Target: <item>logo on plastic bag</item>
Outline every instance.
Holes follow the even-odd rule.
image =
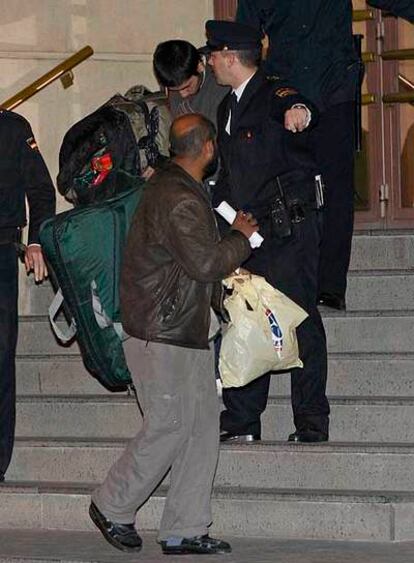
[[[265,309],[265,314],[268,320],[271,330],[272,340],[273,346],[279,357],[282,355],[283,349],[283,333],[281,329],[273,312],[268,308]]]

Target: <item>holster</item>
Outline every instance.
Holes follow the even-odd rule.
[[[324,204],[324,187],[322,177],[295,171],[283,174],[271,179],[260,192],[251,211],[261,223],[265,219],[270,219],[270,234],[279,238],[284,238],[290,236],[292,232],[292,225],[302,222],[310,211],[321,209]]]

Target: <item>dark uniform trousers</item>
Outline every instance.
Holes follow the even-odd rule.
[[[264,239],[267,241],[244,266],[253,273],[264,276],[269,283],[287,295],[306,310],[310,316],[297,328],[299,353],[305,367],[291,370],[291,399],[295,425],[297,430],[311,428],[327,434],[329,421],[329,404],[325,394],[327,374],[327,359],[325,331],[316,303],[318,280],[318,251],[322,228],[322,213],[318,211],[311,211],[303,222],[293,225],[292,236],[287,239]],[[271,374],[266,374],[242,388],[223,389],[223,400],[226,410],[222,412],[221,428],[237,434],[261,434],[260,416],[266,408]]]
[[[14,439],[15,417],[15,354],[17,339],[17,310],[18,288],[18,270],[16,249],[14,243],[0,243],[0,429],[0,476],[4,474],[11,460]]]
[[[315,158],[322,173],[326,188],[325,192],[326,204],[324,215],[324,228],[321,247],[319,292],[344,296],[346,291],[346,283],[351,253],[354,213],[354,102],[345,102],[328,108],[320,114],[319,121],[314,130],[310,133],[315,153]]]
[[[300,356],[305,368],[292,370],[291,395],[296,430],[311,429],[327,434],[329,421],[329,405],[325,392],[327,376],[327,357],[325,333],[317,307],[319,257],[322,223],[322,212],[316,210],[315,179],[316,170],[308,133],[292,134],[284,129],[284,113],[296,103],[306,104],[312,111],[312,125],[317,116],[317,110],[295,90],[267,80],[259,70],[247,84],[236,109],[231,112],[231,136],[225,130],[231,106],[231,95],[223,101],[218,110],[218,140],[223,164],[213,197],[214,206],[225,200],[236,208],[252,212],[257,219],[264,242],[242,266],[253,273],[260,275],[306,310],[309,316],[297,330]],[[223,399],[226,409],[221,415],[221,429],[236,434],[261,434],[260,416],[266,406],[268,396],[270,376],[265,375],[242,388],[223,389]],[[291,235],[281,237],[271,220],[271,206],[275,196],[276,176],[288,200],[302,202],[304,210],[304,221],[292,223]]]

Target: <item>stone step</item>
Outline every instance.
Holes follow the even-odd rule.
[[[414,278],[414,269],[412,270],[380,270],[370,271],[362,270],[351,272],[348,278],[347,303],[347,311],[397,310],[414,310],[414,294],[412,290]],[[22,313],[34,316],[45,316],[53,296],[52,288],[47,286],[31,287],[30,292],[30,304],[23,308]]]
[[[356,397],[365,396],[379,396],[414,397],[414,355],[357,355],[331,354],[329,360],[328,394],[332,396]],[[54,356],[48,357],[25,356],[17,358],[17,395],[108,395],[109,393],[84,367],[79,356]],[[274,374],[271,381],[271,396],[286,396],[290,394],[290,375],[285,374]]]
[[[324,316],[324,320],[328,341],[328,348],[331,353],[414,353],[414,340],[412,336],[414,332],[414,311],[402,312],[389,311],[380,313],[361,312],[347,313],[330,313]],[[63,346],[57,343],[45,317],[21,317],[19,328],[19,338],[17,351],[19,356],[46,356],[79,355],[79,349],[76,342],[69,346]]]
[[[97,381],[85,368],[80,356],[46,356],[42,357],[30,356],[18,356],[16,360],[16,382],[18,395],[54,395],[89,394],[96,395],[109,393],[106,388]]]
[[[258,444],[222,445],[215,483],[220,486],[269,490],[277,488],[301,490],[306,489],[318,490],[329,489],[338,491],[351,490],[367,491],[372,490],[414,490],[414,445],[352,444],[339,443],[302,445],[277,442],[265,442]],[[123,451],[127,441],[102,439],[103,440],[37,439],[17,439],[12,463],[7,474],[8,479],[22,481],[31,480],[81,483],[86,482],[97,483],[103,481],[110,467]]]
[[[402,231],[398,232],[386,231],[375,231],[373,232],[361,232],[354,235],[350,268],[352,270],[360,270],[364,271],[371,270],[414,270],[414,233],[411,231]]]
[[[410,272],[398,272],[394,273],[389,271],[385,273],[377,271],[375,272],[357,272],[351,273],[348,277],[347,300],[347,311],[399,311],[414,310],[414,291],[412,290],[414,283],[414,270]]]
[[[380,354],[376,355],[366,354],[330,354],[328,361],[328,372],[327,393],[331,396],[356,397],[414,397],[414,356],[409,354],[405,355]],[[274,374],[271,379],[270,394],[274,396],[290,396],[290,374]]]
[[[381,542],[414,540],[414,499],[412,493],[360,492],[305,491],[301,492],[279,490],[267,491],[215,488],[212,505],[214,522],[210,532],[214,536],[252,536],[276,539],[291,539],[360,540]],[[0,487],[0,528],[27,530],[91,531],[95,529],[87,516],[92,485],[26,482],[5,484]],[[154,530],[158,527],[166,493],[165,489],[161,489],[138,511],[137,526],[140,530]],[[324,561],[318,558],[314,562]]]
[[[29,561],[44,562],[57,561],[65,563],[135,563],[154,563],[163,561],[160,548],[156,541],[156,534],[151,532],[143,532],[143,548],[139,555],[118,552],[104,540],[99,532],[82,532],[33,529],[24,530],[2,529],[0,533],[0,563],[21,563]],[[352,560],[361,563],[406,563],[414,558],[414,546],[412,542],[381,542],[304,540],[300,541],[250,537],[224,537],[232,544],[232,555],[225,554],[213,556],[214,563],[275,563],[275,553],[278,561],[285,563],[348,563]],[[187,563],[200,563],[200,555],[187,555],[181,560]],[[222,537],[221,529],[216,531]]]
[[[115,396],[23,396],[18,398],[17,409],[16,434],[21,437],[29,436],[66,438],[129,438],[137,432],[141,423],[139,412],[134,398],[123,395]],[[381,398],[340,398],[331,398],[331,420],[330,437],[332,441],[351,442],[412,443],[414,434],[414,400],[409,397]],[[266,440],[286,440],[288,435],[294,429],[289,397],[270,397],[266,411],[262,416],[262,438]]]

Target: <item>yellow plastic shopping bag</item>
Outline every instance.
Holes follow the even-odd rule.
[[[223,387],[241,387],[267,372],[285,370],[295,367],[304,367],[299,357],[296,328],[309,316],[304,310],[281,292],[273,287],[261,276],[246,274],[226,278],[223,282],[226,287],[232,290],[231,295],[227,296],[224,303],[230,317],[230,321],[223,331],[219,362],[219,366]]]

